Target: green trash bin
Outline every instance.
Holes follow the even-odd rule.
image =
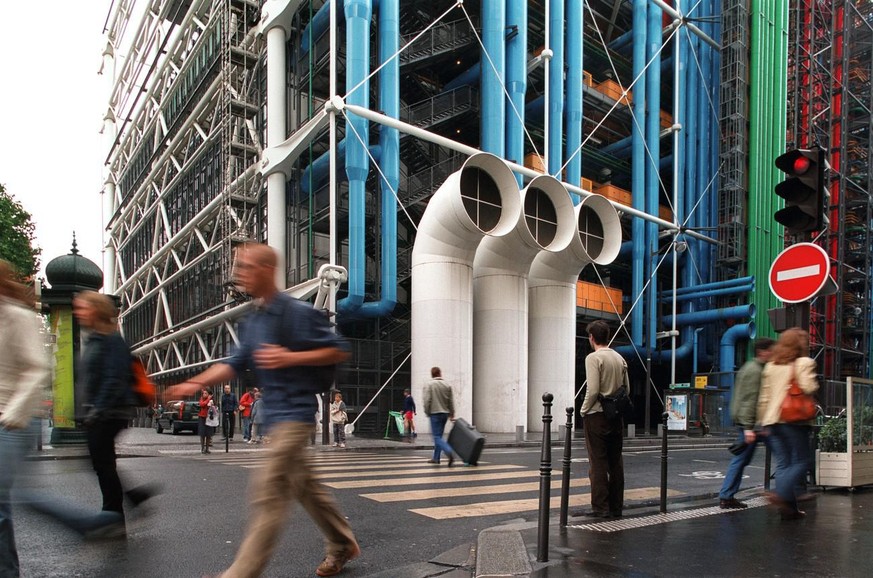
[[[390,428],[392,421],[395,423],[399,435],[402,436],[405,434],[403,414],[401,412],[393,411],[389,411],[389,417],[388,421],[386,425],[386,430],[384,438],[389,440],[390,436]]]

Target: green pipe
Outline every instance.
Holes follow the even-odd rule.
[[[759,101],[761,96],[760,35],[760,0],[753,0],[750,12],[751,30],[749,58],[749,133],[748,156],[748,186],[749,196],[747,204],[748,216],[747,220],[748,232],[747,252],[748,274],[760,280],[759,268],[762,239],[759,228],[760,191],[759,165],[758,161],[762,152],[758,143],[760,125],[758,117],[760,108]],[[761,283],[756,283],[754,294],[754,302],[759,302]],[[756,326],[761,327],[757,322],[756,316]]]

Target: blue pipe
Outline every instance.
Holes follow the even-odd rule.
[[[329,178],[329,163],[330,153],[326,152],[321,155],[312,162],[304,171],[301,177],[300,188],[303,194],[308,195],[318,190],[323,183]],[[346,156],[346,149],[345,138],[337,143],[336,152],[337,163],[344,163]],[[375,162],[379,162],[381,158],[382,148],[380,145],[370,145],[368,148],[370,155]]]
[[[548,128],[549,140],[546,144],[547,150],[547,172],[559,178],[562,164],[563,134],[564,91],[564,0],[549,0],[549,30],[548,47],[554,53],[549,63],[549,100],[548,104],[549,116],[549,124]]]
[[[481,80],[481,101],[484,105],[480,107],[480,149],[503,158],[505,149],[504,135],[505,111],[505,99],[502,88],[505,77],[505,61],[506,45],[505,41],[506,5],[504,0],[483,0],[481,13],[483,46],[482,55],[480,59],[483,69]]]
[[[309,53],[310,41],[313,45],[317,39],[328,29],[330,21],[330,1],[327,1],[315,14],[309,24],[305,27],[301,37],[300,51],[301,57]]]
[[[710,103],[706,93],[714,88],[717,94],[720,72],[713,76],[713,49],[695,35],[701,58],[701,68],[703,72],[703,79],[697,94],[697,106],[699,141],[701,151],[697,181],[701,196],[700,211],[701,216],[700,225],[703,231],[710,230],[716,221],[712,211],[715,206],[715,191],[719,191],[717,180],[709,187],[709,182],[712,175],[713,167],[718,166],[718,146],[717,141],[719,130],[716,124],[717,121],[710,112]],[[703,281],[708,281],[711,277],[711,268],[713,247],[708,243],[701,242],[700,259]],[[702,23],[704,29],[712,38],[713,24],[707,19],[714,14],[721,14],[721,10],[713,11],[711,4],[705,3],[700,7],[704,10]],[[714,110],[719,111],[718,99],[713,101]]]
[[[646,51],[646,60],[654,63],[646,72],[646,107],[648,112],[645,116],[647,149],[652,158],[645,158],[645,198],[646,212],[651,215],[658,215],[660,191],[660,184],[657,166],[659,156],[660,118],[659,120],[661,79],[660,68],[660,48],[662,41],[662,33],[661,22],[662,10],[655,5],[650,5],[647,12]],[[658,315],[656,268],[658,264],[658,226],[647,221],[645,247],[648,265],[647,276],[649,281],[647,301],[648,329],[647,349],[650,354],[656,350],[656,331]]]
[[[754,339],[756,332],[754,320],[747,323],[738,324],[731,327],[724,333],[720,341],[720,371],[730,373],[728,380],[728,387],[733,387],[733,373],[735,370],[735,347],[738,341],[745,339]]]
[[[754,284],[755,280],[755,276],[747,276],[704,284],[698,284],[688,287],[681,287],[676,290],[677,295],[706,291],[742,285]],[[673,292],[671,290],[661,292],[658,297],[665,298],[671,296]]]
[[[314,44],[328,28],[330,23],[330,1],[328,0],[322,6],[315,14],[312,19],[307,25],[301,35],[300,53],[301,57],[309,53],[310,40]],[[371,0],[371,10],[374,11],[378,9],[379,5],[379,0]]]
[[[507,41],[506,50],[506,74],[507,88],[511,105],[507,105],[505,113],[505,144],[506,158],[519,164],[523,164],[524,148],[525,98],[527,87],[527,54],[528,6],[527,2],[506,2],[506,28],[515,28],[517,32],[514,37]],[[514,175],[520,188],[523,184],[523,180],[520,174]]]
[[[635,39],[634,35],[634,31],[636,28],[635,26],[629,30],[611,41],[608,45],[611,50],[618,51],[624,48],[632,43]]]
[[[707,299],[714,297],[733,295],[737,295],[750,292],[754,290],[754,284],[741,285],[719,289],[684,294],[676,296],[677,301],[681,301]],[[672,295],[666,295],[662,297],[662,301],[668,301],[672,299]]]
[[[575,185],[580,185],[582,165],[581,151],[583,116],[583,9],[582,0],[567,0],[567,26],[566,30],[567,40],[566,54],[567,70],[566,105],[566,145],[565,160],[567,164],[565,181]],[[574,193],[570,193],[574,204],[579,203],[579,197]]]
[[[632,127],[632,207],[640,211],[645,210],[645,144],[643,127],[646,103],[641,94],[632,103],[635,120]],[[633,78],[638,78],[637,87],[646,87],[646,24],[648,5],[648,0],[633,0]],[[645,251],[648,245],[645,241],[645,221],[638,218],[632,218],[632,295],[637,296],[643,292],[644,283]],[[631,313],[631,341],[642,348],[643,340],[644,308],[641,300]],[[637,93],[644,93],[643,89],[639,88]]]
[[[754,304],[746,304],[720,309],[714,309],[676,314],[676,324],[680,326],[697,325],[719,321],[735,319],[743,319],[754,316],[756,312],[756,308]],[[662,321],[665,326],[672,326],[673,315],[667,315],[663,317]]]
[[[476,62],[476,63],[445,84],[442,88],[442,92],[447,92],[461,87],[478,84],[481,74],[481,62]]]
[[[381,170],[384,177],[380,178],[381,200],[381,293],[379,301],[364,303],[358,311],[366,317],[381,317],[391,314],[397,302],[397,201],[395,195],[399,188],[400,177],[399,156],[399,130],[382,125],[380,129],[379,141],[382,154]],[[400,112],[399,81],[399,58],[395,56],[399,49],[400,30],[399,17],[399,0],[381,0],[379,8],[379,58],[380,64],[390,60],[379,72],[379,108],[386,116],[397,119]]]
[[[363,302],[365,290],[365,183],[369,170],[369,161],[366,150],[369,140],[369,128],[367,120],[350,113],[347,118],[346,171],[349,181],[349,263],[348,296],[338,302],[338,311],[345,313],[358,310]],[[345,97],[347,103],[369,108],[369,84],[368,77],[370,50],[369,34],[372,16],[372,5],[370,0],[345,0],[346,32],[346,46],[355,48],[346,50],[346,90],[354,90]]]

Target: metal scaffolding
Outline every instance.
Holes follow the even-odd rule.
[[[830,196],[827,209],[829,225],[816,240],[831,256],[831,272],[840,290],[835,294],[812,301],[810,330],[814,355],[818,358],[826,381],[844,381],[847,376],[869,377],[871,373],[871,333],[873,329],[871,279],[870,274],[873,264],[871,229],[873,222],[873,178],[869,166],[871,147],[870,131],[873,126],[873,93],[870,81],[873,71],[873,6],[869,1],[855,0],[840,1],[799,0],[792,2],[789,50],[789,91],[790,103],[788,131],[789,148],[821,146],[825,149],[830,166],[828,181]],[[842,401],[827,399],[827,405],[840,406]]]
[[[260,10],[257,1],[233,0],[183,2],[153,0],[130,47],[130,54],[115,83],[110,109],[116,118],[123,120],[109,157],[109,182],[114,184],[115,209],[108,226],[116,261],[115,285],[122,301],[121,327],[137,353],[147,354],[149,371],[159,383],[176,381],[229,354],[233,330],[231,322],[202,323],[235,303],[228,289],[233,246],[240,240],[257,238],[261,181],[256,169],[263,143],[263,80],[260,41],[254,33]],[[129,12],[116,17],[108,33],[110,41],[128,24]],[[185,330],[199,323],[200,331]]]

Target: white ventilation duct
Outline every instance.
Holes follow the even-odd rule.
[[[542,250],[559,251],[565,249],[576,235],[575,212],[568,192],[559,181],[550,176],[535,177],[519,194],[522,210],[512,231],[502,237],[486,237],[479,245],[473,264],[473,382],[475,386],[473,401],[473,422],[482,432],[507,433],[516,431],[516,426],[526,426],[528,395],[528,275],[532,261]]]
[[[515,229],[521,209],[519,193],[514,174],[499,157],[481,152],[468,158],[460,170],[450,175],[430,200],[419,225],[412,253],[411,336],[412,351],[411,374],[411,388],[420,410],[423,410],[422,386],[430,377],[430,367],[439,366],[455,393],[456,416],[472,421],[472,386],[473,260],[478,246],[483,237],[504,235]],[[416,423],[417,433],[430,432],[427,420],[420,419]]]
[[[574,406],[576,354],[576,297],[578,276],[584,267],[592,262],[599,265],[609,264],[617,257],[621,242],[621,228],[618,214],[610,203],[601,195],[591,195],[575,207],[578,232],[567,248],[558,253],[542,252],[535,257],[529,274],[529,343],[528,431],[542,431],[542,395],[547,392],[554,394],[552,430],[556,430],[566,422],[565,408]]]

